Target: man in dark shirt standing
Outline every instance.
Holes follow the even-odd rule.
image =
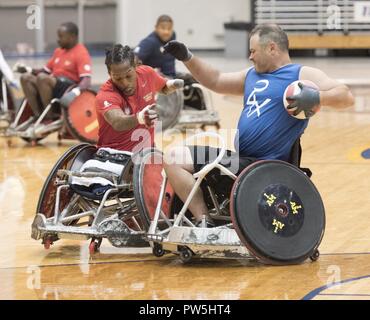
[[[202,98],[202,93],[197,90],[193,90],[191,87],[192,84],[197,82],[190,73],[182,73],[176,72],[175,63],[175,58],[170,54],[163,52],[163,46],[167,44],[170,41],[176,39],[176,35],[173,29],[174,24],[172,18],[167,15],[160,15],[157,20],[154,31],[141,41],[139,45],[135,48],[134,52],[136,56],[142,64],[147,65],[153,68],[163,76],[172,79],[184,79],[185,85],[183,92],[184,105],[197,110],[205,110],[205,103]]]
[[[140,43],[135,49],[135,54],[141,61],[145,65],[151,66],[152,68],[157,69],[161,73],[166,76],[172,78],[176,78],[175,64],[175,60],[173,56],[169,54],[162,54],[163,46],[169,41],[176,39],[175,33],[173,29],[173,21],[171,17],[167,15],[161,15],[157,20],[155,27],[155,30],[144,39]]]

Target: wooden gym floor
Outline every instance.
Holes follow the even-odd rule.
[[[366,159],[370,145],[370,102],[365,95],[370,90],[367,86],[354,90],[356,97],[356,107],[341,112],[325,109],[313,118],[303,137],[303,166],[310,167],[314,174],[312,178],[322,196],[326,208],[327,228],[320,248],[321,256],[315,264],[309,261],[297,266],[275,267],[242,261],[196,260],[188,265],[182,265],[176,256],[169,255],[159,258],[152,256],[148,249],[114,249],[107,241],[103,241],[101,252],[90,258],[87,241],[60,240],[48,250],[44,250],[43,246],[30,238],[31,226],[41,188],[51,168],[63,152],[76,141],[64,141],[62,146],[58,146],[55,134],[48,137],[38,147],[32,147],[20,140],[14,138],[12,146],[8,147],[4,138],[0,138],[0,299],[370,299],[370,159]],[[365,83],[370,65],[369,59],[332,59],[297,59],[293,61],[321,68],[333,77]],[[213,94],[215,108],[220,112],[222,129],[231,129],[235,127],[242,105],[241,99]],[[204,57],[225,71],[236,70],[249,66],[249,62],[242,60],[228,61],[219,57]],[[101,58],[96,58],[94,82],[101,83],[107,77]],[[163,142],[157,137],[159,147],[167,145],[168,141]],[[34,63],[40,65],[40,60]]]

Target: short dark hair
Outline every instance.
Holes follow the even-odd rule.
[[[124,46],[120,44],[114,44],[112,47],[106,48],[105,52],[106,54],[105,63],[109,73],[111,64],[118,64],[123,63],[127,60],[129,62],[131,66],[135,66],[135,55],[132,49],[128,46]]]
[[[162,14],[164,15],[159,16],[157,19],[156,25],[158,25],[163,22],[166,22],[173,23],[173,19],[168,15]]]
[[[284,30],[279,26],[275,24],[261,24],[263,25],[258,25],[251,31],[250,36],[251,37],[256,34],[259,35],[260,39],[259,39],[261,44],[266,45],[268,41],[272,41],[275,42],[282,51],[288,51],[289,49],[289,42],[288,37]]]
[[[79,32],[78,28],[76,24],[72,22],[66,22],[61,24],[61,27],[64,27],[68,33],[72,34],[73,35],[78,36],[78,32]]]

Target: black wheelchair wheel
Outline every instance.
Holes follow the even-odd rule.
[[[57,175],[57,171],[60,169],[69,169],[71,165],[76,154],[80,151],[86,148],[91,148],[90,144],[83,143],[73,146],[64,153],[53,167],[48,176],[42,188],[36,209],[36,214],[39,213],[44,214],[46,218],[52,217],[54,215],[54,211],[56,194],[57,187],[55,183]],[[64,203],[64,207],[69,201],[71,196],[70,192],[62,192],[62,202]]]
[[[258,161],[249,166],[242,171],[235,182],[231,193],[230,210],[233,224],[241,241],[253,255],[265,264],[279,265],[296,264],[302,262],[314,254],[322,240],[325,228],[325,212],[323,203],[318,191],[312,182],[303,172],[293,165],[280,161]]]

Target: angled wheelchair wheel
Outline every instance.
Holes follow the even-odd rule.
[[[249,166],[242,171],[233,185],[230,202],[230,211],[234,227],[241,241],[253,255],[265,264],[279,265],[298,264],[310,257],[315,255],[323,237],[325,226],[325,214],[323,202],[317,189],[308,177],[296,167],[284,161],[258,161]]]
[[[84,163],[93,158],[93,157],[97,150],[97,146],[83,143],[78,145],[83,146],[77,150],[74,155],[70,163],[69,169],[72,171],[76,171],[80,170],[80,169]]]
[[[149,230],[150,222],[153,220],[160,193],[161,186],[163,178],[162,176],[163,164],[163,153],[157,149],[151,148],[147,148],[133,156],[134,165],[133,176],[134,195],[138,209],[144,223],[146,230]],[[162,204],[162,212],[168,217],[170,217],[171,208],[171,204],[174,196],[174,192],[171,186],[167,183]]]
[[[74,138],[84,142],[95,144],[98,139],[98,129],[99,129],[96,111],[95,106],[95,99],[96,93],[91,90],[87,90],[82,92],[80,96],[75,99],[68,108],[62,108],[63,112],[63,116],[68,131]]]
[[[57,187],[55,183],[57,175],[57,171],[60,169],[69,169],[72,164],[75,157],[78,152],[81,152],[86,149],[90,149],[95,146],[84,143],[85,144],[79,144],[68,149],[61,157],[54,166],[48,176],[44,184],[40,194],[39,200],[37,205],[36,214],[41,213],[47,218],[54,216],[54,212],[56,195]],[[69,202],[71,198],[72,194],[71,192],[66,190],[62,190],[61,195],[60,207],[59,210],[62,210]]]
[[[156,127],[163,131],[167,129],[171,128],[175,126],[178,120],[181,110],[183,109],[184,103],[183,93],[179,90],[176,91],[168,95],[158,94],[156,102],[156,109],[158,113],[159,117],[159,121],[161,122],[161,127]]]

